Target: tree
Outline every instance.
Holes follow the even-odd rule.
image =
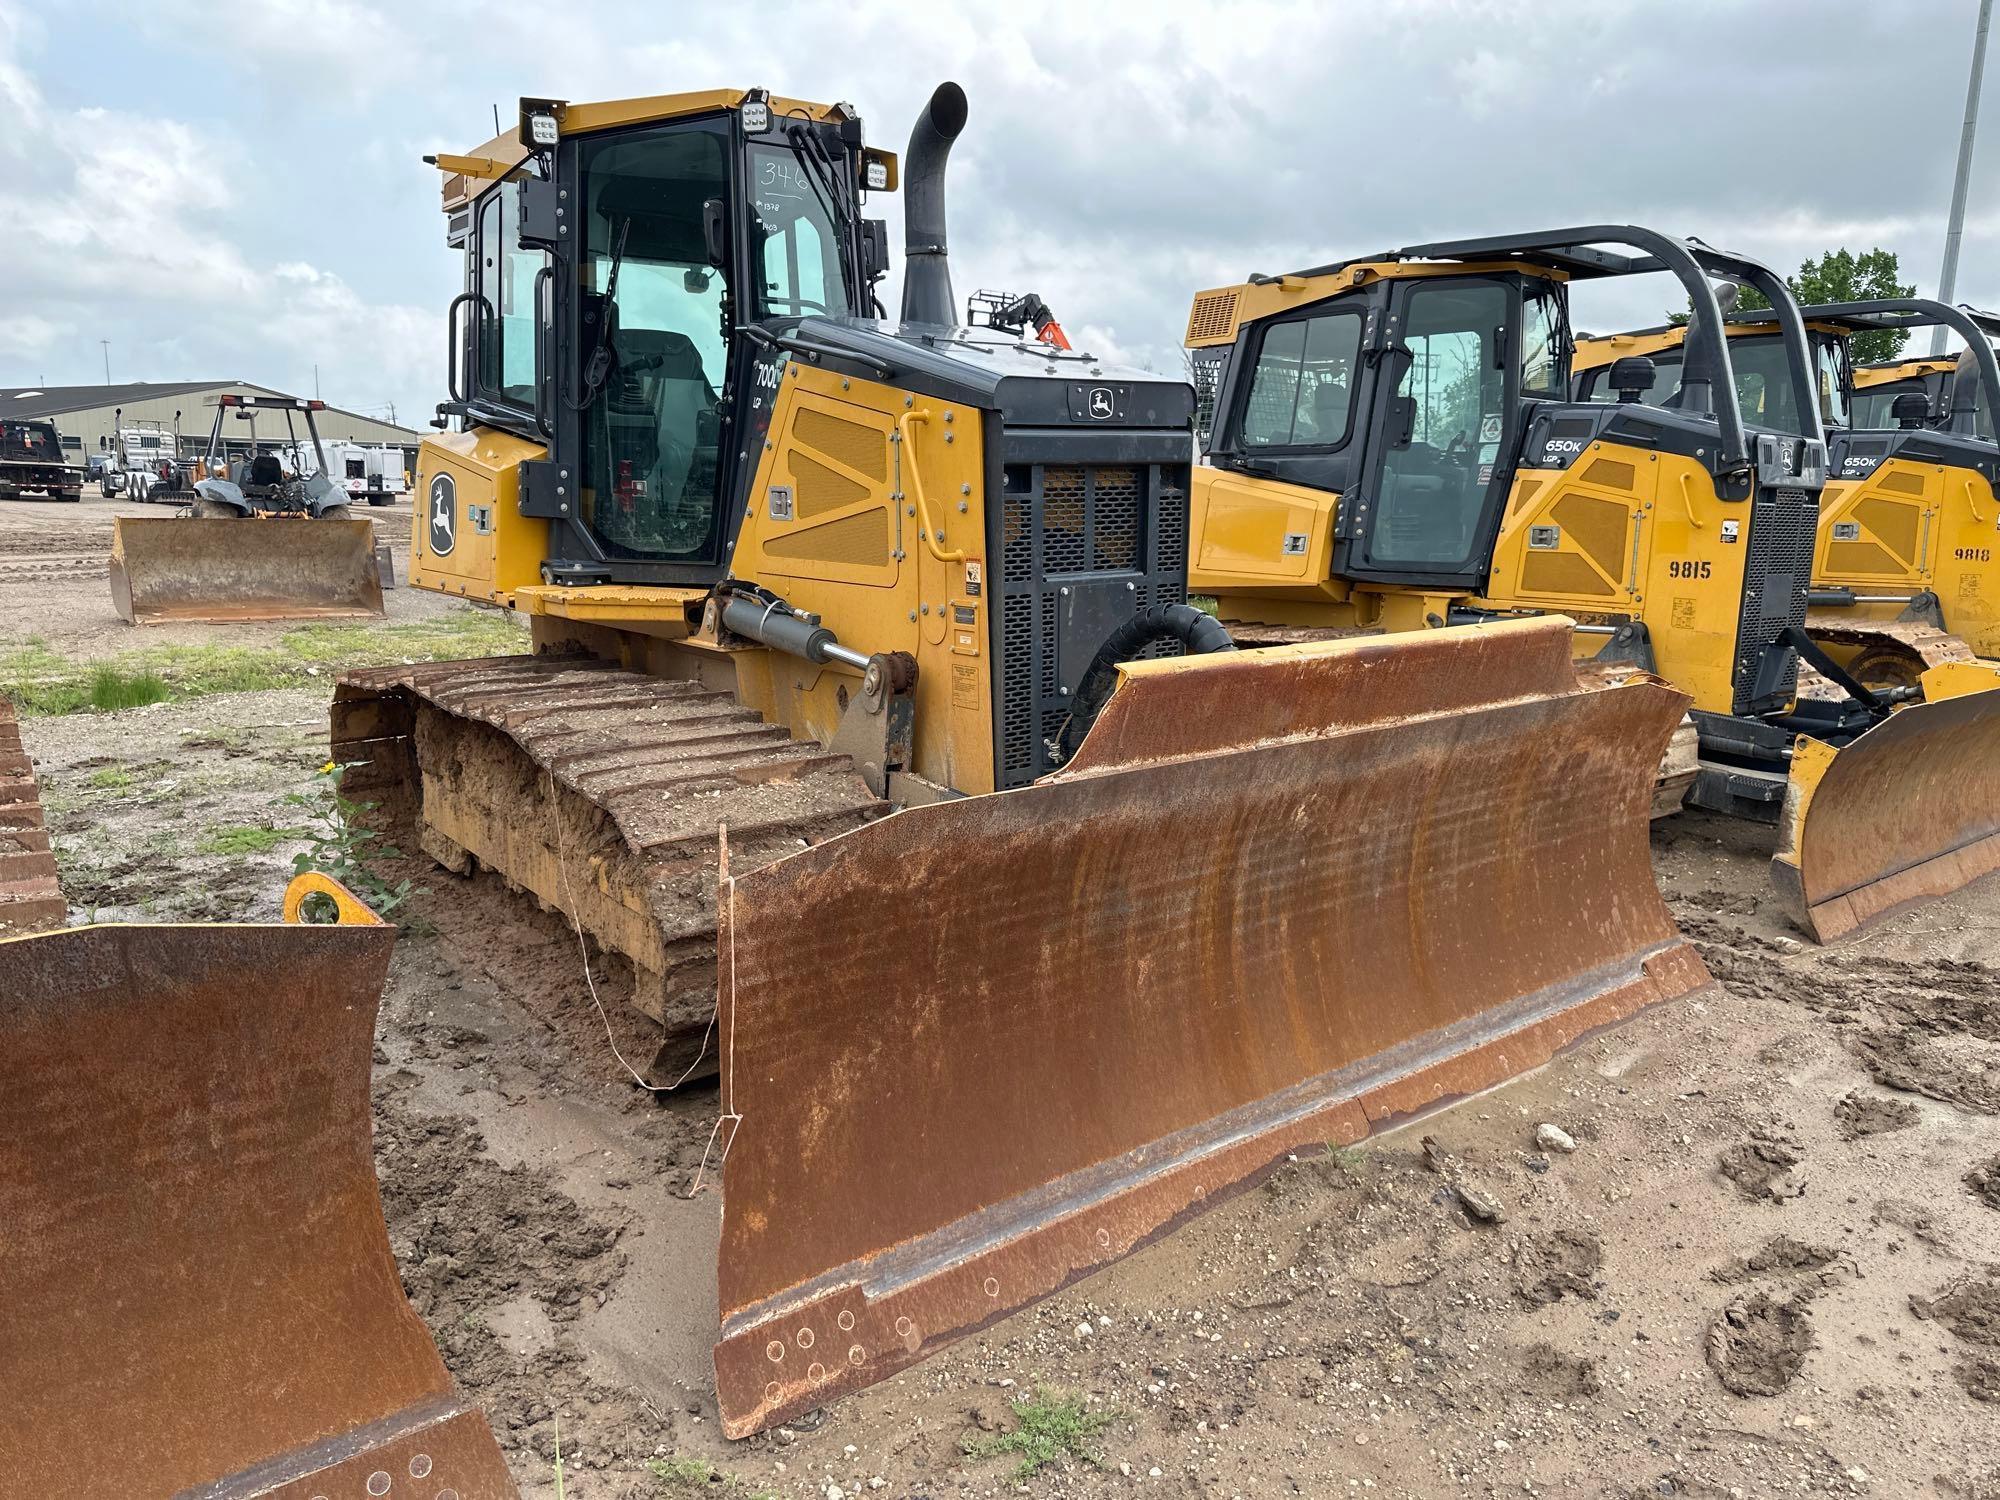
[[[1803,263],[1797,275],[1786,278],[1794,297],[1803,305],[1914,297],[1915,285],[1901,283],[1897,253],[1877,247],[1857,255],[1843,247]],[[1851,356],[1856,364],[1881,362],[1895,358],[1908,338],[1906,330],[1863,331],[1851,337]],[[1741,287],[1737,304],[1739,310],[1753,310],[1769,306],[1767,299],[1750,287]],[[1669,313],[1669,322],[1679,327],[1689,321],[1687,312]]]

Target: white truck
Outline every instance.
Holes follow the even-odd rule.
[[[408,491],[404,454],[400,448],[330,440],[324,444],[330,476],[351,496],[377,506],[389,505]]]

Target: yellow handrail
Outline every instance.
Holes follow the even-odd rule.
[[[940,533],[930,517],[919,473],[914,447],[913,425],[929,422],[929,411],[904,411],[898,422],[901,445],[906,461],[905,470],[906,486],[915,506],[922,536],[927,548],[936,560],[943,562],[962,562],[968,555],[963,548],[946,551],[940,544]]]

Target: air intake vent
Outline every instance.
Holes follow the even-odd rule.
[[[1185,340],[1190,343],[1228,337],[1234,333],[1238,294],[1234,289],[1198,295],[1193,304]]]
[[[999,706],[997,774],[1001,787],[1022,785],[1055,768],[1048,750],[1069,713],[1070,696],[1097,649],[1117,626],[1151,604],[1182,601],[1185,595],[1188,466],[1185,462],[1105,464],[1082,462],[1007,464],[994,548],[999,560],[995,608],[1000,636],[995,657],[995,700]],[[1148,648],[1146,656],[1175,654],[1178,642]]]

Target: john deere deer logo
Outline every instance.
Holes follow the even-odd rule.
[[[1105,387],[1093,387],[1088,394],[1088,410],[1092,419],[1101,420],[1111,418],[1114,414],[1114,403],[1112,389]]]
[[[455,547],[455,483],[449,474],[441,473],[432,479],[428,491],[428,516],[429,550],[436,556],[448,556]]]

